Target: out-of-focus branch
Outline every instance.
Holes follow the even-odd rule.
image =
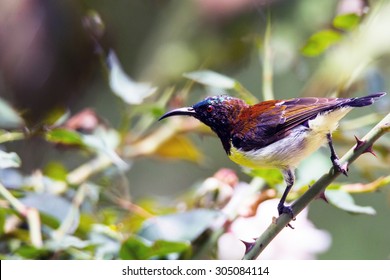
[[[4,197],[9,203],[22,217],[26,218],[29,228],[30,238],[32,245],[38,248],[42,247],[43,243],[42,242],[41,225],[40,221],[39,212],[37,209],[28,207],[26,206],[16,198],[0,183],[0,195]]]

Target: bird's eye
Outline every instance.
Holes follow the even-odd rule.
[[[215,108],[211,105],[209,105],[206,110],[208,111],[206,112],[210,112],[209,113],[213,111],[214,109]]]

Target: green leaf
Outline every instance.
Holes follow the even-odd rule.
[[[107,59],[107,65],[109,72],[109,83],[110,87],[114,94],[121,98],[125,102],[129,104],[142,104],[143,100],[156,92],[157,88],[152,86],[147,83],[142,83],[136,82],[129,77],[124,71],[114,51],[110,49]]]
[[[62,181],[66,181],[66,176],[67,178],[68,171],[61,162],[55,161],[51,161],[45,166],[43,171],[46,176],[51,178],[55,180]]]
[[[302,53],[307,56],[317,56],[321,54],[328,48],[332,45],[341,40],[342,36],[340,33],[333,30],[327,29],[329,30],[324,30],[316,33],[311,36],[308,40],[305,45],[301,50]]]
[[[28,259],[43,259],[48,256],[50,252],[47,249],[43,248],[37,248],[33,246],[27,245],[23,245],[15,251],[15,254],[25,258]]]
[[[335,17],[333,21],[333,26],[337,28],[349,31],[355,28],[359,24],[360,20],[360,16],[354,13],[350,13],[346,14],[342,14]]]
[[[282,174],[279,169],[273,169],[263,168],[261,169],[252,169],[248,170],[247,174],[253,177],[260,177],[264,179],[270,186],[275,186],[275,185],[283,183],[284,181]]]
[[[81,145],[83,144],[81,136],[76,132],[62,128],[56,128],[46,133],[45,137],[47,141],[59,144],[70,145]]]
[[[162,240],[158,240],[152,243],[144,241],[138,237],[132,236],[125,241],[122,245],[119,252],[119,256],[121,259],[134,260],[159,259],[165,259],[171,254],[182,254],[189,251],[191,247],[188,242],[174,242]]]
[[[24,122],[22,118],[19,115],[7,102],[0,98],[0,127],[3,128],[19,128],[23,126],[24,126]]]
[[[149,219],[144,222],[138,234],[145,239],[153,241],[163,239],[161,240],[176,241],[193,241],[207,229],[221,214],[220,212],[211,210],[201,209],[198,209],[187,212],[160,216]]]
[[[219,88],[224,89],[233,89],[236,87],[237,81],[229,77],[210,70],[201,70],[183,74],[183,76],[187,78],[195,81],[199,83],[207,86]]]
[[[1,150],[0,151],[0,169],[8,168],[13,167],[19,167],[21,163],[21,160],[17,154],[13,152],[8,153]]]
[[[353,214],[360,214],[375,215],[376,213],[375,209],[369,206],[362,206],[356,205],[354,200],[352,196],[344,191],[340,190],[325,190],[325,195],[330,204],[331,204],[338,208]]]

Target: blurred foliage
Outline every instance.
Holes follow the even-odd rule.
[[[157,119],[169,108],[187,105],[202,98],[197,92],[206,90],[207,94],[230,93],[253,103],[271,96],[280,99],[300,95],[362,95],[372,91],[386,91],[385,79],[390,73],[389,4],[376,1],[327,1],[281,1],[243,0],[233,4],[223,0],[163,1],[78,1],[68,6],[57,1],[48,2],[39,0],[14,2],[9,0],[0,3],[0,93],[0,257],[6,259],[166,259],[217,258],[218,237],[227,232],[238,218],[254,216],[258,206],[267,200],[280,197],[284,184],[280,172],[273,170],[245,170],[247,177],[228,169],[222,169],[211,176],[210,169],[193,184],[173,160],[191,161],[193,174],[199,164],[203,170],[212,161],[218,162],[214,148],[203,149],[193,134],[212,135],[208,129],[195,120],[188,118],[176,118],[156,124]],[[388,134],[377,145],[378,156],[357,164],[357,171],[345,181],[331,185],[325,195],[330,204],[349,213],[374,215],[376,206],[360,206],[351,195],[377,192],[389,185],[390,147]],[[353,145],[353,134],[365,131],[389,111],[390,103],[387,95],[376,106],[375,113],[365,116],[366,110],[357,111],[334,136],[338,149],[342,150]],[[289,199],[294,199],[308,189],[310,183],[329,169],[330,161],[319,152],[313,155],[299,170],[298,181]],[[136,187],[128,175],[144,159],[159,160],[157,164],[171,169],[169,174],[161,174],[150,168],[144,171],[147,177],[155,178],[162,185],[149,187],[145,181]],[[38,7],[43,7],[42,31],[30,34],[34,41],[23,60],[17,55],[24,52],[27,45],[19,46],[18,35],[6,37],[10,30],[24,34],[29,23],[35,21]],[[179,189],[184,184],[187,188],[175,196],[160,197],[150,193],[151,188],[160,189],[169,176]],[[12,17],[14,11],[25,9],[27,15],[21,23]],[[386,219],[381,232],[388,238],[390,227]],[[143,191],[143,198],[134,197],[134,186]],[[47,49],[52,60],[36,55]],[[70,30],[54,27],[72,25]],[[226,164],[221,148],[218,153]],[[259,95],[259,87],[268,92]],[[64,42],[68,44],[51,44],[47,42]],[[185,177],[179,183],[175,176]],[[269,213],[269,223],[275,213]]]

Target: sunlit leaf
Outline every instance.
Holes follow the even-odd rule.
[[[220,212],[203,209],[198,209],[187,212],[155,217],[147,220],[146,220],[138,234],[145,239],[153,241],[161,239],[171,241],[193,241],[218,218],[221,214]]]
[[[233,79],[224,75],[218,73],[213,71],[207,70],[201,70],[183,74],[183,76],[187,78],[195,81],[199,83],[207,86],[220,88],[223,89],[234,89],[236,85],[237,82]]]
[[[136,82],[127,75],[124,71],[114,51],[110,49],[107,59],[107,64],[109,72],[109,84],[113,93],[119,97],[125,102],[129,104],[142,104],[143,100],[151,95],[156,92],[157,88],[152,86],[147,83],[142,83]]]
[[[333,26],[340,29],[347,30],[351,30],[355,28],[359,24],[360,20],[360,16],[354,13],[349,13],[347,14],[342,14],[335,17],[333,21]]]
[[[59,144],[70,145],[82,145],[82,140],[81,136],[77,132],[61,128],[57,128],[47,132],[45,136],[47,141],[52,142]]]
[[[133,236],[125,241],[122,245],[120,250],[119,255],[121,259],[134,260],[159,259],[163,259],[167,258],[171,254],[181,254],[190,249],[190,246],[188,242],[174,242],[162,240],[158,240],[154,242],[148,242],[144,241],[140,238]]]
[[[339,32],[333,30],[327,29],[329,30],[324,30],[316,33],[314,34],[310,37],[301,51],[304,55],[309,56],[317,56],[321,54],[328,48],[332,45],[341,40],[342,36]]]
[[[0,127],[3,128],[19,128],[23,126],[24,125],[24,121],[23,120],[19,115],[7,102],[0,98]]]
[[[362,206],[356,205],[354,200],[352,196],[346,192],[341,190],[326,190],[325,192],[325,196],[329,202],[331,204],[338,208],[353,214],[360,214],[375,215],[376,213],[375,209],[369,206]]]
[[[198,163],[202,161],[204,157],[203,155],[192,142],[191,140],[184,136],[180,135],[174,135],[167,140],[164,144],[159,146],[155,152],[156,155],[166,158],[182,159],[185,160],[193,161]]]
[[[21,163],[21,160],[17,154],[13,152],[8,153],[1,150],[0,151],[0,169],[14,167],[19,167]]]

